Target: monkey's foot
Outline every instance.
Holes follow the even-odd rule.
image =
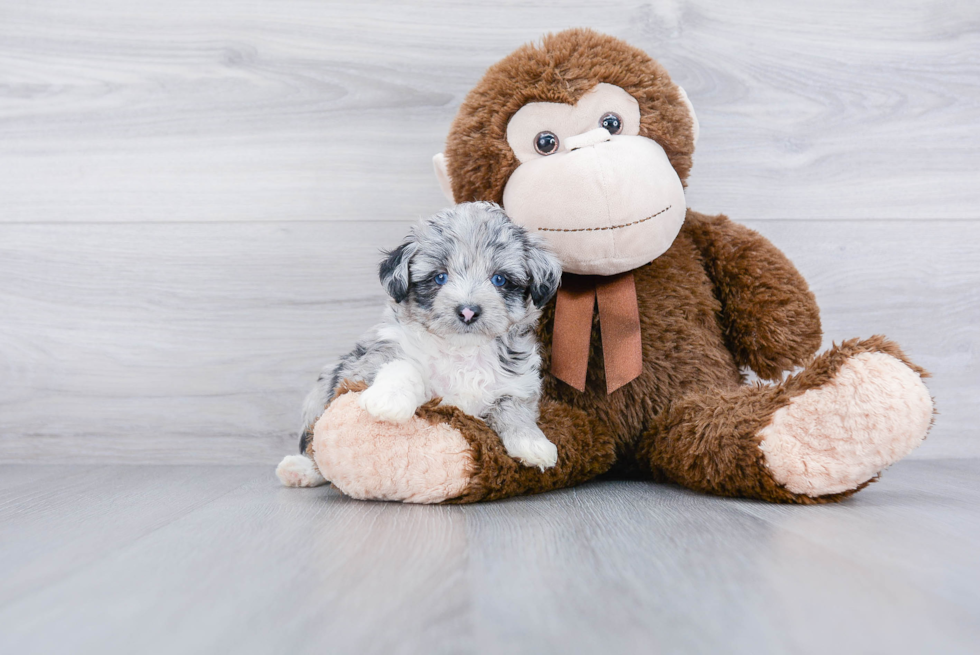
[[[313,441],[314,457],[321,473],[345,494],[358,499],[388,500],[416,503],[438,503],[462,495],[471,481],[475,467],[469,444],[460,432],[446,423],[433,424],[415,415],[401,424],[378,421],[359,405],[360,392],[347,392],[336,397],[315,425]]]
[[[849,357],[825,381],[795,397],[773,415],[768,425],[759,432],[765,463],[773,478],[791,492],[816,497],[849,491],[855,489],[910,452],[924,439],[931,423],[933,412],[932,399],[919,374],[900,359],[872,347]],[[865,348],[872,342],[863,342],[857,348]]]

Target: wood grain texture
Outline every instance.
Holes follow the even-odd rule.
[[[405,233],[405,225],[344,223],[3,226],[0,242],[0,317],[0,367],[0,433],[5,435],[0,448],[15,447],[11,437],[28,434],[40,449],[51,438],[60,449],[69,434],[78,454],[95,462],[121,448],[151,460],[174,461],[174,448],[199,453],[208,461],[267,461],[273,451],[295,451],[294,436],[300,427],[299,404],[322,366],[351,348],[359,335],[379,319],[385,298],[375,271],[381,245],[396,243]]]
[[[347,351],[361,333],[377,320],[384,300],[375,268],[380,248],[398,243],[407,225],[384,222],[293,223],[199,224],[0,225],[0,461],[45,461],[53,457],[84,462],[272,462],[294,450],[300,403],[322,366]],[[809,281],[822,308],[826,342],[883,333],[897,340],[913,359],[935,374],[929,385],[940,410],[932,435],[914,457],[980,456],[975,399],[980,390],[980,221],[749,221],[792,258]]]
[[[807,2],[696,0],[641,3],[443,1],[409,6],[381,2],[231,1],[153,3],[142,0],[102,0],[82,3],[48,0],[0,7],[0,222],[116,221],[393,220],[434,211],[443,201],[431,174],[430,157],[439,150],[458,104],[489,64],[543,33],[572,26],[590,26],[629,40],[662,61],[689,93],[701,118],[702,133],[690,188],[691,206],[705,212],[725,211],[738,218],[976,218],[980,166],[980,7],[972,0],[834,0]]]
[[[353,501],[330,489],[283,489],[274,478],[271,467],[190,466],[1,466],[0,481],[14,476],[26,483],[10,498],[18,511],[0,515],[3,577],[18,582],[0,598],[0,651],[15,653],[333,653],[754,653],[975,653],[980,646],[980,568],[974,555],[980,546],[976,506],[980,460],[902,461],[862,494],[838,506],[787,507],[704,496],[673,487],[636,482],[600,482],[544,495],[471,506],[426,507]],[[51,483],[50,469],[62,473],[64,482]]]
[[[42,468],[30,485],[23,484],[14,492],[8,492],[0,503],[0,539],[5,545],[0,563],[0,607],[19,599],[39,587],[63,580],[78,570],[112,554],[115,546],[138,540],[244,484],[255,475],[239,467],[217,469],[203,476],[195,469],[166,467],[152,473],[157,479],[167,479],[167,502],[162,504],[156,494],[145,492],[146,470],[138,467],[70,467],[51,466]],[[54,478],[48,475],[48,469],[59,474]]]
[[[429,167],[459,103],[489,64],[548,30],[584,24],[627,39],[659,58],[693,97],[703,129],[687,199],[700,211],[723,211],[764,231],[795,260],[818,294],[829,341],[884,332],[937,375],[930,384],[941,413],[932,436],[916,457],[980,455],[974,400],[978,394],[980,178],[980,10],[971,0],[783,3],[769,0],[733,4],[715,0],[637,4],[562,2],[516,3],[435,2],[412,6],[375,2],[237,1],[46,1],[0,6],[0,460],[33,462],[55,456],[87,461],[260,462],[292,450],[298,404],[319,367],[343,352],[376,317],[382,296],[373,271],[379,248],[397,242],[408,220],[443,206]]]

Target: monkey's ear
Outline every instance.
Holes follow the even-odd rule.
[[[540,308],[550,300],[556,292],[560,283],[562,272],[561,262],[546,246],[544,240],[537,236],[526,234],[525,250],[527,258],[530,281],[529,291],[532,301],[536,307]]]
[[[680,92],[681,97],[688,110],[693,123],[693,138],[696,146],[699,136],[699,122],[698,120],[692,104],[684,89],[678,85],[677,87]]]
[[[433,167],[440,187],[444,195],[451,203],[455,204],[455,200],[453,195],[451,183],[447,168],[446,160],[443,153],[438,153],[433,158]]]
[[[417,243],[411,238],[394,250],[386,253],[386,259],[379,265],[379,278],[387,293],[399,304],[407,298],[410,284],[410,277],[409,264],[418,247]]]

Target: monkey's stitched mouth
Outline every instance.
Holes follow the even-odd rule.
[[[672,205],[668,206],[652,215],[642,219],[628,223],[617,225],[596,227],[580,228],[567,229],[553,228],[538,228],[539,231],[566,232],[602,231],[619,229],[635,225],[646,222],[671,209]]]

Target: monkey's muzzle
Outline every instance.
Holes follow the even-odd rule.
[[[515,222],[545,237],[561,259],[565,273],[594,275],[613,275],[639,267],[657,258],[669,248],[682,226],[686,211],[683,186],[662,147],[651,139],[640,136],[610,136],[600,134],[601,128],[566,139],[568,150],[521,164],[508,180],[503,196],[504,209]]]

